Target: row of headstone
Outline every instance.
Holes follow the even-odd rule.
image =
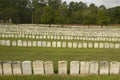
[[[32,61],[34,62],[29,61],[25,61],[21,62],[22,61],[15,61],[11,62],[11,61],[0,62],[0,74],[3,75],[33,75],[31,74],[38,75],[50,74],[49,75],[55,74],[54,72],[54,68],[53,63],[52,61],[48,61],[44,62],[39,60],[37,61]],[[92,61],[88,62],[89,61],[80,61],[82,62],[76,61],[71,61],[70,64],[70,75],[96,75],[100,74],[101,75],[114,74],[118,74],[120,73],[119,68],[120,70],[120,63],[116,61],[113,61],[109,63],[110,62],[105,61],[101,61],[100,63],[96,61]],[[67,61],[59,61],[58,64],[58,74],[61,75],[67,75],[68,73],[68,66]]]
[[[14,41],[8,40],[0,40],[0,46],[13,46],[28,47],[45,47],[60,48],[114,48],[119,49],[120,47],[120,43],[108,43],[107,42],[105,43],[100,42],[102,43],[95,42],[93,43],[91,42],[86,42],[88,43],[84,42],[66,42],[56,41],[58,42],[52,41],[53,42],[47,41],[31,41],[17,40],[18,41],[12,40]]]
[[[59,36],[47,35],[26,35],[22,34],[21,36],[21,34],[17,35],[11,34],[0,34],[0,37],[5,38],[26,38],[39,39],[50,39],[54,40],[52,39],[57,40],[86,40],[99,41],[120,41],[120,38],[118,37],[109,37],[111,38],[107,37],[97,37],[91,36],[93,37],[85,36],[87,37],[83,36],[65,36],[57,35]]]

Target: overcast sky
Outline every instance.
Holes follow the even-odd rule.
[[[68,3],[72,1],[77,2],[81,1],[87,3],[89,5],[91,3],[93,3],[97,5],[97,6],[104,5],[105,5],[106,8],[115,7],[116,6],[120,6],[120,0],[61,0],[64,1],[68,2]]]

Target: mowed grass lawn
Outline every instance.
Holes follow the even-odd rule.
[[[38,60],[49,61],[53,61],[54,63],[54,67],[56,74],[57,72],[57,65],[58,61],[63,60],[69,61],[68,62],[68,66],[70,61],[78,60],[79,61],[120,61],[120,49],[81,49],[65,48],[43,48],[33,47],[35,48],[27,47],[7,47],[1,46],[0,49],[0,61],[9,61],[7,60],[14,61],[19,61],[32,60],[30,61]],[[99,76],[84,76],[86,77],[80,76],[63,76],[55,75],[49,76],[45,75],[41,76],[40,75],[36,76],[32,75],[33,76],[0,76],[0,80],[120,80],[120,76],[119,75],[115,75]]]

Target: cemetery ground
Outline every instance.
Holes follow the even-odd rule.
[[[53,61],[54,65],[54,67],[56,75],[40,75],[24,76],[0,76],[0,80],[62,80],[60,79],[65,80],[119,80],[120,75],[109,75],[103,76],[99,75],[85,76],[86,77],[82,76],[78,75],[79,76],[72,76],[66,75],[68,76],[63,76],[57,75],[57,69],[58,61],[63,60],[67,61],[69,66],[69,61],[70,62],[71,61],[79,60],[77,61],[120,61],[120,49],[93,49],[95,48],[89,49],[82,49],[66,48],[47,48],[31,47],[10,47],[0,46],[0,60],[5,61],[9,60],[12,61],[19,61],[32,60],[30,61],[38,60],[49,61]],[[69,71],[69,68],[68,66],[68,68]]]

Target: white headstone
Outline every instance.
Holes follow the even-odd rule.
[[[98,43],[94,43],[94,48],[99,48],[99,44]]]
[[[46,47],[46,41],[42,41],[42,47]]]
[[[88,43],[88,48],[93,48],[93,43]]]
[[[44,70],[43,61],[33,61],[33,73],[36,74],[44,74]]]
[[[57,47],[60,48],[61,46],[61,42],[57,42]]]
[[[83,75],[88,75],[89,73],[89,62],[87,61],[81,61],[80,64],[80,74]]]
[[[67,74],[67,61],[59,61],[58,64],[58,74]]]
[[[114,61],[112,62],[110,62],[110,74],[119,74],[120,70],[120,62]]]
[[[41,47],[42,45],[41,41],[38,41],[38,47]]]
[[[23,61],[22,64],[22,71],[24,75],[31,75],[32,74],[32,70],[31,61]]]
[[[119,49],[120,48],[120,44],[116,43],[115,46],[116,49]]]
[[[17,43],[18,41],[18,46],[22,46],[22,40],[18,40]]]
[[[109,74],[109,63],[107,61],[103,61],[101,62],[100,63],[100,74],[106,75],[104,74]]]
[[[27,47],[25,46],[27,46],[27,41],[23,41],[23,46]]]
[[[62,47],[65,48],[66,48],[66,42],[62,42]]]
[[[56,42],[52,42],[52,47],[55,48],[56,46]]]
[[[75,75],[79,74],[79,64],[80,66],[79,61],[72,61],[70,64],[70,74]]]
[[[114,48],[114,46],[115,48],[114,43],[110,43],[110,48]]]
[[[68,42],[68,48],[72,48],[72,42]]]
[[[90,61],[90,74],[98,74],[98,71],[99,65],[97,61]]]
[[[12,41],[12,46],[16,46],[17,45],[16,41]]]
[[[47,42],[47,47],[51,47],[51,42]]]
[[[44,62],[45,74],[54,74],[53,62],[51,61],[46,61],[48,62]]]
[[[28,41],[28,47],[31,47],[32,45],[31,41]]]
[[[82,48],[83,46],[81,42],[79,43],[78,44],[78,48]]]
[[[6,40],[6,46],[10,46],[10,40]]]
[[[19,75],[22,74],[21,66],[21,62],[19,61],[15,61],[13,62],[12,63],[13,74],[15,75]]]
[[[109,48],[109,43],[104,43],[104,48]]]
[[[7,62],[3,62],[3,74],[6,75],[12,75],[12,70],[11,65],[11,61],[5,61]]]
[[[83,42],[83,48],[87,48],[87,43]]]
[[[104,44],[103,43],[99,43],[99,48],[104,48]]]
[[[37,46],[37,42],[35,41],[33,41],[33,47],[36,47]]]
[[[73,42],[73,48],[77,48],[77,42]]]

